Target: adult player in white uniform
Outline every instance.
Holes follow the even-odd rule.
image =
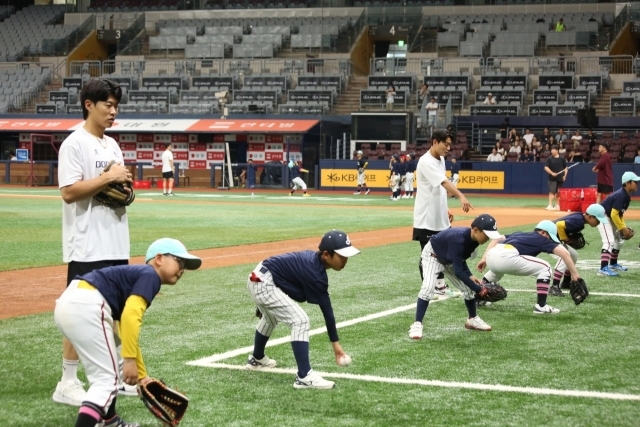
[[[166,143],[165,146],[166,148],[162,155],[162,165],[163,187],[163,195],[168,196],[174,196],[173,190],[174,180],[174,160],[172,152],[172,143]]]
[[[421,253],[431,237],[443,230],[450,228],[453,220],[453,213],[448,209],[447,200],[447,192],[456,196],[461,201],[463,212],[468,212],[472,206],[466,198],[446,177],[445,158],[451,147],[451,137],[442,130],[435,130],[432,136],[432,147],[419,159],[416,171],[417,187],[417,192],[414,209],[413,234],[413,240],[419,241],[421,248]],[[435,293],[442,296],[448,292],[444,279],[444,273],[439,273]],[[424,280],[421,260],[419,264],[421,280]]]
[[[121,150],[115,140],[105,135],[105,130],[113,125],[121,95],[121,88],[107,79],[92,79],[81,91],[81,99],[85,124],[66,138],[60,147],[58,174],[59,186],[63,200],[62,219],[63,262],[68,263],[67,287],[77,275],[86,274],[96,269],[129,263],[130,249],[128,220],[125,208],[113,209],[99,203],[93,197],[110,183],[132,182],[131,175],[125,167]],[[68,340],[63,339],[63,375],[53,395],[53,401],[76,406],[80,406],[86,395],[81,382],[77,379],[78,355]],[[112,160],[118,161],[119,165],[113,165],[107,173],[102,174],[103,169]]]

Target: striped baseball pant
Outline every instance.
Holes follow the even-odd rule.
[[[612,227],[611,222],[604,224],[601,221],[597,227],[600,234],[602,241],[602,250],[603,250],[611,254],[613,250],[620,250],[622,243],[623,245],[624,240],[619,232],[614,232]]]
[[[558,256],[553,254],[551,254],[552,257],[557,259],[554,269],[558,271],[562,274],[566,271],[567,267],[565,262]],[[564,246],[568,251],[572,259],[574,264],[577,262],[578,258],[578,254],[576,250],[572,247],[568,245],[564,245]]]
[[[548,283],[551,277],[551,268],[549,263],[542,259],[532,256],[520,255],[517,249],[511,245],[507,244],[499,244],[489,250],[486,256],[486,263],[489,270],[483,278],[491,282],[497,282],[506,274],[520,276],[537,276],[538,282],[545,281]]]
[[[455,274],[452,265],[443,265],[433,254],[433,250],[430,241],[424,248],[421,255],[421,261],[423,272],[423,279],[421,288],[418,297],[423,300],[429,301],[433,299],[436,285],[438,281],[438,274],[443,273],[450,283],[461,291],[465,300],[473,300],[476,294],[461,280]]]
[[[278,323],[283,323],[287,325],[291,328],[291,341],[309,341],[310,320],[308,316],[298,303],[285,294],[281,289],[277,287],[269,270],[260,263],[253,271],[247,282],[247,288],[255,304],[259,308],[263,315],[256,328],[259,333],[265,336],[270,337]]]

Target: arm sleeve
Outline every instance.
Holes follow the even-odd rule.
[[[610,217],[613,223],[616,227],[616,229],[621,230],[627,227],[626,226],[624,219],[620,216],[620,213],[618,209],[612,208]]]
[[[597,163],[595,167],[598,171],[599,170],[604,167],[604,162],[605,164],[604,158],[600,157],[600,158]]]
[[[470,279],[472,274],[467,265],[466,261],[462,262],[454,262],[453,265],[454,272],[457,278],[464,282],[469,288],[478,293],[482,288]]]
[[[139,336],[142,323],[142,318],[148,306],[147,302],[143,297],[136,295],[131,295],[127,300],[122,314],[120,323],[122,346],[122,358],[135,358],[138,371],[138,378],[141,379],[147,376],[146,370],[139,345]]]
[[[566,231],[566,222],[564,221],[558,221],[556,224],[558,232],[558,237],[559,235],[560,240],[564,241],[568,240],[568,235]]]
[[[324,318],[328,336],[329,336],[331,342],[338,342],[339,340],[337,332],[336,324],[333,310],[330,301],[329,303],[321,304],[320,307]]]

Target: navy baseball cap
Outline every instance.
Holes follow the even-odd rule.
[[[481,230],[491,239],[499,239],[501,236],[497,229],[497,226],[495,218],[488,214],[481,214],[472,221],[471,226],[473,228],[477,228]]]
[[[201,266],[202,262],[201,258],[191,254],[189,254],[185,246],[179,240],[168,238],[161,238],[152,243],[146,252],[145,263],[154,258],[157,254],[168,255],[172,255],[185,261],[185,269],[189,270],[193,270],[197,269]]]
[[[350,239],[346,233],[342,231],[334,229],[324,234],[324,235],[319,245],[319,251],[333,251],[344,257],[350,257],[359,254],[360,251],[351,245]]]

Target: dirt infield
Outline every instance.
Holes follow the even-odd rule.
[[[0,319],[52,311],[56,299],[64,289],[66,278],[66,265],[0,272]],[[316,249],[319,241],[316,237],[275,242],[193,251],[204,260],[202,268],[214,268],[247,263],[258,262],[270,256],[293,250]],[[411,241],[412,227],[403,227],[363,232],[350,233],[350,237],[355,247],[364,248]],[[491,208],[491,213],[496,217],[499,227],[508,227],[535,223],[539,220],[562,216],[563,212],[549,212],[541,210],[506,208]],[[454,221],[454,226],[469,226],[470,220]],[[142,257],[131,258],[132,263],[143,263]],[[466,215],[459,209],[453,209],[454,215]],[[473,211],[472,215],[482,213]],[[416,256],[418,251],[416,242]]]

